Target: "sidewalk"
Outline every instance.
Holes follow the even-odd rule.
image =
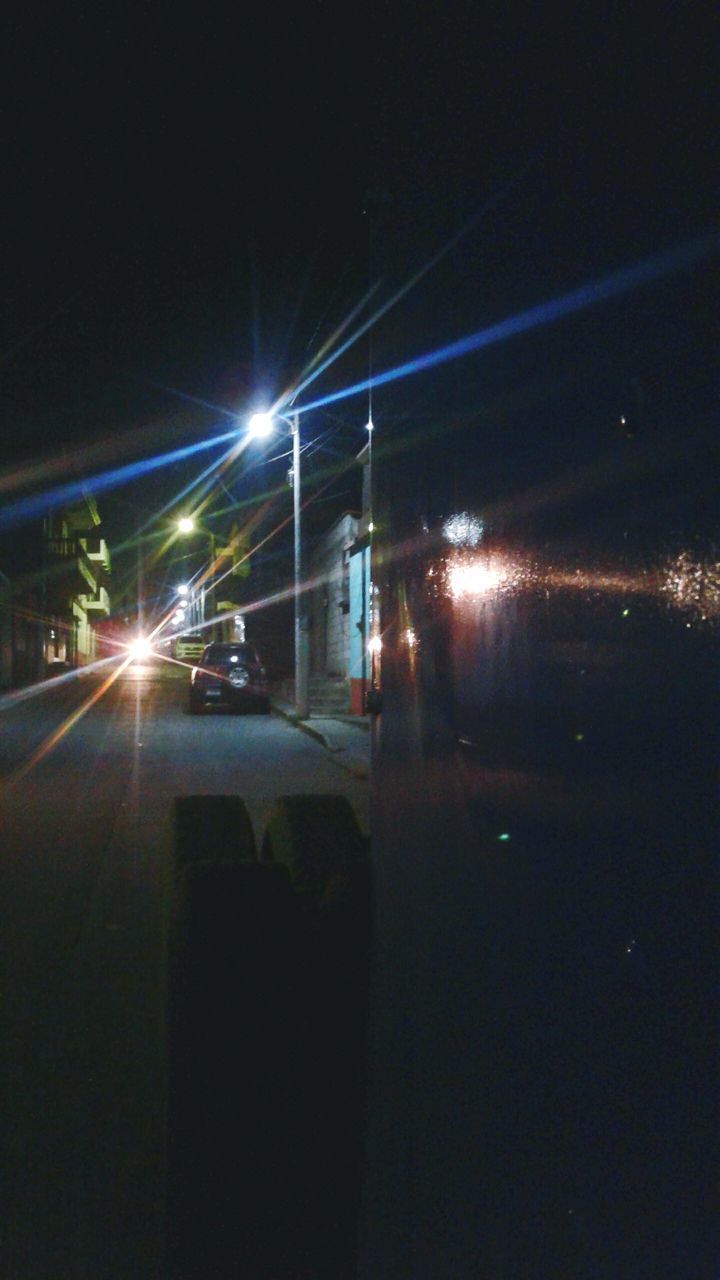
[[[307,720],[298,722],[293,704],[286,699],[271,692],[272,709],[324,746],[338,765],[357,778],[365,779],[369,778],[370,760],[370,716],[326,716],[311,714]]]

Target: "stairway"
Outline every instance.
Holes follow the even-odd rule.
[[[345,715],[349,714],[349,686],[346,679],[340,678],[317,676],[311,676],[309,680],[309,701],[311,714],[322,716]]]
[[[308,689],[310,714],[319,717],[326,716],[330,717],[348,715],[350,702],[349,685],[345,678],[310,675]],[[286,680],[276,689],[280,696],[290,703],[294,703],[294,680]]]

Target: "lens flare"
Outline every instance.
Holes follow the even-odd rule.
[[[128,646],[128,655],[131,661],[141,661],[147,659],[152,653],[152,647],[149,639],[142,636],[134,639]]]
[[[302,414],[379,387],[468,355],[578,313],[674,273],[689,269],[707,257],[716,256],[720,250],[720,236],[713,233],[629,265],[579,287],[561,296],[548,300],[431,351],[423,353],[399,365],[295,408],[295,412]]]

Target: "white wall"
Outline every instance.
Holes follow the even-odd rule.
[[[349,650],[349,615],[342,606],[349,601],[347,552],[356,537],[358,518],[346,512],[326,533],[314,550],[308,566],[309,577],[318,583],[312,589],[309,609],[311,670],[314,674],[344,677],[348,676]]]

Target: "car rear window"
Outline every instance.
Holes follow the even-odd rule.
[[[258,656],[253,646],[249,644],[212,644],[206,648],[203,654],[203,663],[209,663],[223,661],[227,661],[230,656],[235,655],[239,661],[254,663],[258,661]]]

